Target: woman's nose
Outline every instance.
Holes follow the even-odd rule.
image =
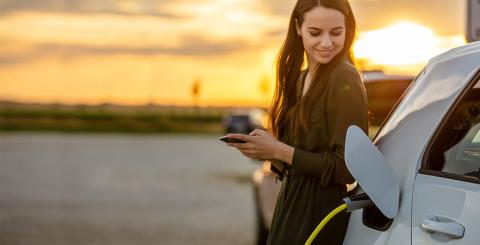
[[[328,35],[323,35],[321,41],[320,39],[320,44],[322,48],[328,48],[332,46],[332,42],[330,36]]]

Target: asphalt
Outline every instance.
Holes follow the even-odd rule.
[[[2,245],[19,244],[72,244],[219,244],[254,244],[254,207],[251,180],[251,174],[258,165],[219,141],[216,136],[175,135],[67,134],[43,133],[38,134],[11,133],[0,135],[0,237]]]

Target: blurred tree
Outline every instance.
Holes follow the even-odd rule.
[[[195,107],[196,107],[200,106],[198,105],[201,87],[201,80],[197,78],[195,78],[193,83],[191,92],[193,100],[193,103]]]

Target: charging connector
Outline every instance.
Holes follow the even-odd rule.
[[[366,193],[361,193],[359,194],[354,195],[344,198],[343,200],[345,203],[347,207],[346,210],[348,212],[352,212],[356,210],[371,206],[373,203]]]

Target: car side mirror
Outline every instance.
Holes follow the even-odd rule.
[[[399,203],[399,183],[398,178],[390,165],[382,154],[363,131],[358,126],[352,125],[347,129],[345,148],[345,160],[347,167],[354,178],[382,213],[387,217],[392,219],[397,215]]]

